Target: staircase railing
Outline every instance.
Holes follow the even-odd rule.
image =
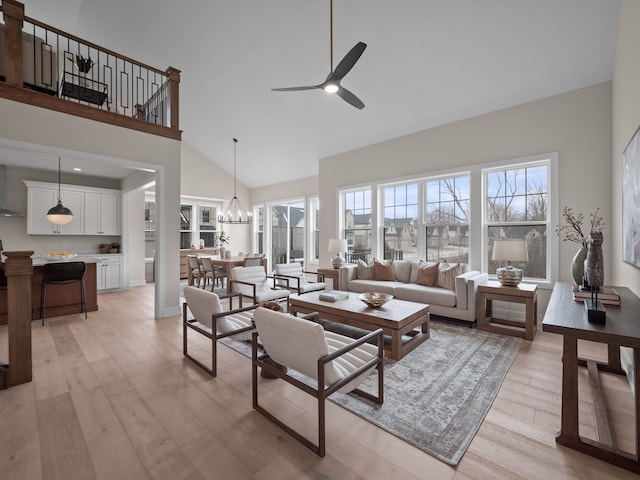
[[[175,138],[180,138],[178,111],[180,71],[171,67],[163,71],[107,49],[24,15],[24,5],[14,0],[3,0],[0,8],[4,22],[0,24],[0,96],[102,121]],[[11,92],[15,88],[22,89],[23,93]],[[123,123],[122,116],[127,117]]]

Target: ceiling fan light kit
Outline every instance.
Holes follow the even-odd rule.
[[[334,93],[353,106],[359,109],[363,109],[365,105],[357,96],[347,89],[341,86],[340,82],[353,67],[364,51],[367,45],[362,42],[358,42],[344,57],[334,70],[333,65],[333,0],[330,0],[330,64],[331,70],[325,81],[317,85],[295,87],[275,88],[271,90],[276,91],[296,91],[316,89],[322,89],[328,93]]]

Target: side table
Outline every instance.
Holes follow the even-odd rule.
[[[339,283],[339,269],[329,268],[318,268],[317,271],[318,273],[323,275],[325,279],[330,278],[332,281],[332,289],[337,290],[341,290]]]
[[[478,287],[478,330],[482,330],[519,337],[532,341],[536,333],[537,317],[537,285],[527,284],[520,284],[516,286],[504,286],[497,281],[490,281]],[[494,300],[506,302],[525,304],[526,313],[524,322],[516,320],[510,320],[493,317],[492,304]]]

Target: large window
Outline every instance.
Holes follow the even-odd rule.
[[[470,175],[465,175],[446,177],[425,181],[426,194],[425,217],[426,246],[425,253],[427,261],[469,262],[469,210],[470,188]]]
[[[271,241],[272,247],[271,258],[274,265],[283,263],[296,262],[304,263],[304,242],[305,214],[304,202],[283,203],[271,206]]]
[[[515,266],[523,269],[526,280],[543,284],[552,282],[557,276],[558,241],[556,235],[549,235],[549,226],[557,223],[557,153],[472,166],[463,171],[441,172],[434,175],[348,188],[339,192],[341,233],[348,241],[347,261],[352,263],[361,258],[367,260],[372,257],[467,263],[473,269],[495,274],[496,268],[503,266],[492,261],[493,243],[496,239],[523,239],[527,242],[529,261]]]
[[[487,245],[486,254],[489,273],[494,274],[499,265],[491,259],[494,241],[504,239],[525,239],[527,244],[529,261],[513,265],[524,270],[524,276],[535,279],[548,279],[547,238],[549,219],[548,197],[549,165],[545,162],[514,168],[505,168],[486,171],[484,176],[486,196],[485,201],[485,218]]]
[[[367,187],[346,191],[342,193],[342,203],[343,207],[342,212],[344,238],[347,238],[348,250],[346,257],[349,263],[357,261],[358,259],[369,260],[371,256],[372,240],[371,236],[372,220],[371,188]]]
[[[385,259],[414,259],[418,258],[417,242],[419,217],[419,186],[416,182],[408,184],[383,187],[383,210],[384,214],[383,227],[383,237],[384,249],[383,254]]]

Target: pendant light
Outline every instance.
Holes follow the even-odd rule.
[[[73,218],[73,213],[67,208],[62,205],[61,198],[61,191],[60,193],[61,185],[61,161],[59,156],[58,177],[58,194],[57,205],[51,208],[47,213],[47,218],[50,222],[54,224],[63,225],[69,223]]]
[[[219,224],[248,224],[252,223],[252,214],[247,212],[240,201],[237,197],[236,186],[236,150],[238,139],[233,138],[234,146],[234,195],[228,207],[223,214],[218,217]]]

